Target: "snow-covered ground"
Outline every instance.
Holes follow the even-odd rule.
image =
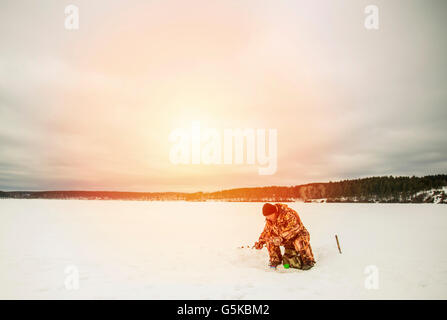
[[[447,299],[447,206],[428,204],[340,204],[294,203],[288,204],[298,211],[311,234],[311,242],[317,263],[313,269],[307,271],[279,269],[273,272],[266,267],[268,259],[266,249],[259,251],[238,247],[253,244],[262,230],[264,222],[261,212],[262,203],[90,201],[62,200],[0,200],[0,298],[75,299],[131,298],[144,299],[341,299]],[[339,255],[334,236],[339,236],[343,253]],[[79,289],[67,290],[75,285],[76,269],[79,273]]]

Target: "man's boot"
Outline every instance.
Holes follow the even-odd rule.
[[[303,265],[302,269],[304,270],[308,270],[310,269],[315,265],[315,261],[309,260],[311,261],[306,261],[306,263],[303,262],[302,266]]]

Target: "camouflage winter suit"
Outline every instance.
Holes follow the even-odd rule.
[[[278,215],[275,222],[266,221],[265,227],[259,238],[258,244],[266,244],[270,258],[270,264],[275,266],[282,263],[288,263],[292,267],[303,269],[310,269],[315,263],[310,243],[310,236],[307,230],[304,226],[297,212],[284,204],[274,204],[278,209]],[[279,246],[273,244],[272,239],[278,237],[282,240]],[[285,247],[284,257],[282,257],[280,246]]]

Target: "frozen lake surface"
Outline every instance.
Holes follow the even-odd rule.
[[[259,251],[238,247],[254,244],[263,228],[262,203],[92,201],[72,200],[8,200],[0,200],[0,299],[7,299],[281,299],[447,299],[447,206],[430,204],[324,204],[292,203],[288,205],[297,210],[311,235],[311,243],[317,264],[309,271],[279,269],[274,272],[267,267],[268,257],[266,249]],[[339,254],[334,236],[339,235],[343,254]],[[76,276],[78,272],[78,286],[76,290]]]

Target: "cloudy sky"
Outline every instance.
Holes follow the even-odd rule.
[[[195,0],[183,1],[119,1],[1,0],[0,6],[0,190],[74,190],[185,191],[210,190],[244,186],[287,185],[380,175],[418,175],[446,173],[447,169],[447,36],[447,2],[442,0],[334,1]],[[209,128],[275,128],[278,133],[278,168],[274,175],[258,176],[258,165],[174,165],[169,160],[169,134],[176,128],[189,128],[194,120]],[[64,9],[69,3],[79,7],[79,30],[66,30]],[[379,7],[379,30],[367,30],[364,25],[366,6],[371,4]]]

